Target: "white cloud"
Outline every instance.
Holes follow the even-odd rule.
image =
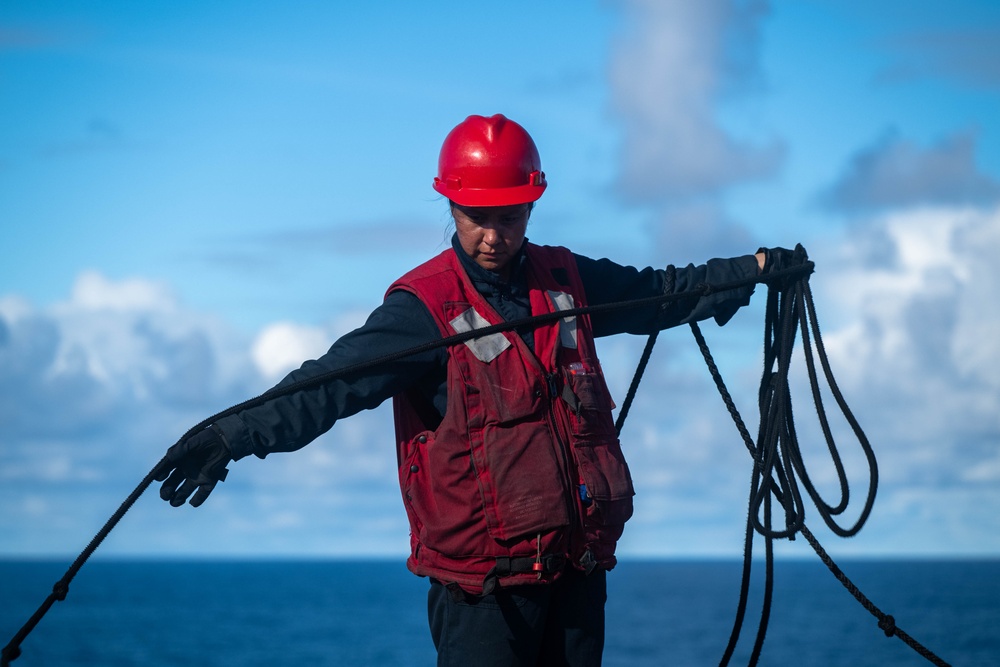
[[[874,144],[860,151],[855,155],[839,179],[823,196],[824,203],[830,208],[851,212],[883,211],[894,208],[935,205],[989,204],[1000,199],[1000,182],[981,172],[976,164],[976,134],[969,132],[957,133],[925,148],[890,131]]]
[[[325,328],[281,322],[265,328],[253,343],[218,322],[179,303],[168,288],[137,278],[115,281],[96,273],[81,274],[66,301],[42,308],[12,296],[0,297],[0,552],[27,554],[73,552],[85,543],[166,450],[189,427],[216,412],[264,391],[287,369],[323,353],[337,334],[362,323],[364,314],[345,313]],[[171,508],[156,498],[156,483],[135,510],[142,520],[116,532],[105,549],[126,553],[343,553],[400,551],[407,534],[396,481],[391,412],[387,407],[355,416],[301,452],[261,462],[252,457],[233,465],[230,477],[198,512]],[[374,521],[356,520],[359,501],[367,505],[361,513]],[[333,535],[348,536],[342,545]]]
[[[901,498],[919,499],[930,514],[940,514],[927,499],[940,494],[959,499],[962,507],[990,501],[997,477],[997,451],[1000,446],[1000,348],[1000,304],[996,297],[1000,279],[994,259],[1000,251],[1000,209],[934,208],[885,215],[851,231],[851,238],[840,248],[817,259],[818,267],[832,267],[821,281],[817,271],[818,305],[833,306],[839,325],[823,337],[847,401],[865,416],[861,420],[879,457],[881,484],[876,514],[898,504]],[[962,549],[971,552],[997,548],[995,536],[969,531]],[[870,248],[879,248],[882,256],[877,259]]]
[[[0,424],[0,550],[72,551],[82,544],[173,440],[191,424],[264,388],[288,367],[322,353],[334,337],[361,322],[362,314],[348,313],[328,328],[282,323],[265,328],[252,344],[187,309],[152,285],[129,286],[88,277],[86,296],[44,309],[10,297],[0,300],[0,387],[4,414]],[[1000,250],[1000,210],[928,209],[880,218],[842,244],[812,253],[820,268],[813,281],[834,372],[877,449],[884,476],[873,522],[880,525],[902,504],[918,498],[928,521],[935,520],[931,494],[959,497],[964,508],[997,478],[999,348],[989,334],[1000,326],[994,297],[998,279],[991,260]],[[295,553],[399,552],[405,548],[405,520],[396,488],[391,412],[387,406],[352,417],[299,453],[239,462],[202,511],[174,510],[153,499],[138,509],[141,525],[108,546],[123,551]],[[694,348],[690,333],[683,328],[663,334],[622,437],[639,491],[636,516],[622,544],[622,553],[738,553],[751,461]],[[759,342],[746,336],[753,312],[745,312],[725,329],[703,326],[730,387],[753,433]],[[602,339],[601,354],[620,400],[643,341],[636,338]],[[807,405],[807,392],[794,397],[807,448],[821,450]],[[976,552],[990,547],[972,533],[957,531],[967,540],[955,548]],[[930,552],[934,547],[910,535],[906,547]],[[819,466],[810,473],[823,485],[832,477]],[[861,493],[864,477],[854,475],[855,493]],[[671,534],[684,535],[683,544],[662,539]],[[206,382],[205,365],[221,375]],[[349,535],[350,545],[341,544],[331,535]],[[873,548],[893,549],[875,538]]]
[[[972,377],[1000,392],[1000,304],[1000,273],[997,269],[996,258],[1000,248],[1000,207],[959,227],[954,238],[954,247],[960,269],[962,289],[956,309],[956,326],[951,342],[951,356],[959,373],[965,377]]]
[[[116,282],[108,279],[98,272],[92,270],[81,273],[73,287],[70,301],[64,308],[83,310],[140,311],[144,312],[159,311],[171,312],[177,309],[174,297],[164,285],[153,283],[147,280],[134,278],[126,279]]]
[[[272,380],[278,380],[290,371],[299,367],[304,360],[318,358],[332,345],[333,339],[328,332],[319,327],[298,325],[290,322],[279,322],[267,326],[257,337],[252,346],[252,357],[259,371],[266,377]]]
[[[1000,277],[995,268],[995,253],[1000,252],[1000,210],[932,208],[888,215],[875,221],[865,230],[855,230],[836,258],[837,280],[829,286],[827,297],[834,301],[841,312],[853,315],[853,326],[825,339],[831,354],[860,371],[874,367],[897,374],[909,371],[905,377],[918,373],[922,378],[945,376],[957,381],[1000,388],[996,373],[1000,368],[1000,345],[994,332],[1000,330],[1000,308],[995,296]]]
[[[644,201],[663,201],[711,195],[733,184],[773,174],[783,158],[784,148],[775,142],[759,147],[732,135],[718,120],[718,105],[759,78],[757,58],[757,26],[767,10],[767,2],[733,2],[718,0],[693,3],[676,0],[630,0],[624,3],[628,29],[618,37],[609,71],[613,110],[623,122],[622,166],[616,189],[629,197]]]
[[[971,482],[1000,482],[1000,451],[994,454],[992,459],[988,459],[978,462],[962,473],[961,478]]]
[[[37,307],[11,296],[0,299],[0,479],[1,548],[20,550],[39,543],[18,544],[19,535],[50,529],[60,516],[74,515],[72,531],[84,530],[96,521],[90,513],[107,516],[180,434],[199,419],[242,399],[263,385],[248,361],[245,342],[229,329],[208,317],[183,309],[163,286],[139,279],[114,281],[92,272],[80,275],[67,300],[49,307]],[[51,522],[37,518],[23,525],[24,498],[45,494]]]
[[[807,522],[832,552],[845,552],[988,553],[1000,547],[995,535],[961,528],[984,511],[966,512],[979,504],[995,507],[1000,428],[1000,275],[994,259],[1000,254],[1000,208],[935,208],[898,211],[851,227],[848,236],[811,249],[818,268],[811,280],[823,337],[836,381],[874,448],[880,469],[879,492],[871,521],[852,543],[829,538],[813,507],[807,508]],[[622,436],[638,491],[636,520],[626,533],[622,548],[650,552],[658,548],[678,553],[718,550],[721,536],[701,527],[704,523],[738,532],[746,507],[751,462],[685,328],[663,332]],[[753,311],[745,311],[721,331],[708,323],[701,326],[750,432],[756,435],[756,387],[759,380],[759,344],[748,336],[746,325],[755,328]],[[792,394],[797,426],[810,475],[828,501],[835,502],[840,495],[804,377],[801,340],[793,356]],[[862,450],[827,391],[824,402],[850,479],[853,512],[859,510],[868,481]],[[642,341],[601,341],[605,369],[619,399],[627,385],[628,359],[637,359]],[[684,533],[686,544],[656,543],[655,533]],[[905,507],[920,507],[919,516],[906,514]],[[950,508],[937,506],[942,497],[955,504]],[[763,302],[763,289],[754,299]]]

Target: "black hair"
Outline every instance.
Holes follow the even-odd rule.
[[[462,208],[462,206],[458,204],[454,201],[448,198],[449,204],[449,210],[453,212],[454,208]],[[536,205],[536,200],[531,202],[527,202],[529,205],[528,211],[529,217]],[[467,207],[470,208],[476,208],[474,207]]]

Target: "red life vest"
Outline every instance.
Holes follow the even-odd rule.
[[[493,586],[545,582],[557,578],[565,562],[582,569],[615,566],[614,547],[632,510],[633,484],[617,438],[611,413],[613,406],[595,351],[589,316],[565,318],[534,329],[534,353],[516,331],[497,333],[450,347],[447,374],[448,403],[444,420],[428,419],[426,400],[411,391],[393,398],[400,482],[411,531],[410,571],[459,586],[474,595],[491,591]],[[472,283],[451,248],[400,278],[388,290],[407,290],[421,299],[433,316],[443,336],[504,322]],[[526,278],[533,315],[586,305],[585,293],[572,255],[567,249],[526,243]]]

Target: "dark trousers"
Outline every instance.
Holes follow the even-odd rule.
[[[601,664],[604,641],[604,610],[606,599],[606,571],[596,570],[588,576],[571,569],[551,585],[523,586],[499,589],[493,594],[481,597],[456,595],[439,582],[432,580],[428,598],[429,623],[433,641],[438,653],[438,667],[560,667],[596,667]]]

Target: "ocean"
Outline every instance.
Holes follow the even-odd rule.
[[[364,666],[430,666],[435,658],[426,623],[426,581],[409,574],[401,561],[323,561],[121,560],[101,559],[86,563],[74,580],[66,600],[57,603],[24,642],[15,667],[85,666],[90,667],[165,667],[353,665]],[[739,561],[624,561],[608,577],[606,665],[610,667],[718,666],[729,638],[738,599],[741,565]],[[955,667],[1000,665],[1000,560],[843,560],[841,568],[882,612],[894,615],[898,626]],[[897,637],[887,638],[870,615],[818,561],[778,560],[771,619],[760,662],[767,666],[874,667],[931,665]],[[69,561],[0,561],[0,645],[6,645],[68,568]],[[730,665],[747,665],[760,613],[763,563],[758,564],[740,645]]]

